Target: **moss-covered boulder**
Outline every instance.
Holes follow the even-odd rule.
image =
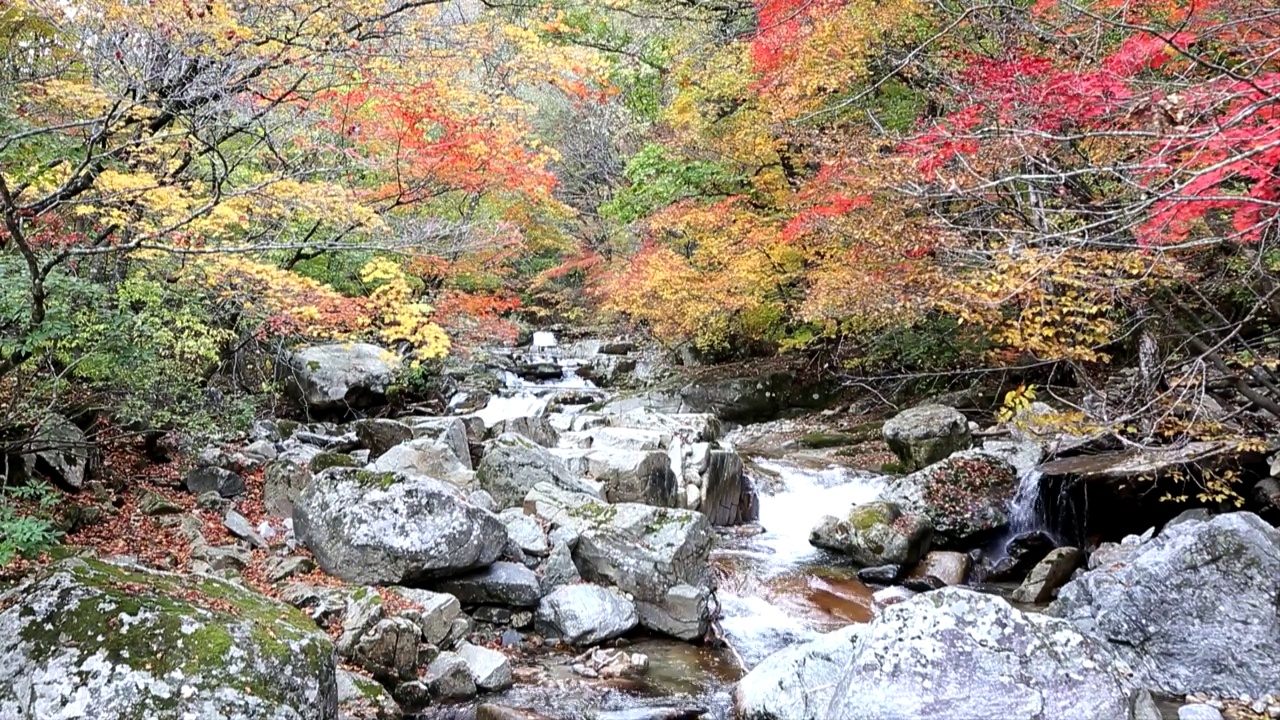
[[[309,619],[296,610],[237,585],[206,577],[161,573],[90,558],[67,558],[42,569],[0,599],[0,718],[92,717],[96,720],[184,720],[188,718],[240,718],[246,720],[332,720],[338,716],[333,643]]]
[[[856,506],[844,517],[825,516],[811,532],[810,541],[813,545],[838,551],[847,555],[857,564],[863,567],[890,565],[909,566],[915,563],[928,552],[933,532],[932,524],[927,517],[917,514],[905,514],[895,503],[879,501]]]
[[[898,457],[903,468],[908,471],[920,469],[944,459],[954,453],[968,448],[972,441],[966,417],[956,409],[944,405],[927,404],[905,410],[883,424],[882,431],[885,442]]]
[[[1000,457],[976,451],[963,451],[909,475],[894,480],[887,489],[886,496],[896,502],[905,512],[922,514],[928,517],[934,528],[933,545],[943,549],[964,549],[981,544],[1008,527],[1010,504],[1018,485],[1017,473],[1011,464]]]

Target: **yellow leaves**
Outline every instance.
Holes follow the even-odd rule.
[[[1006,393],[1002,406],[997,413],[997,422],[1003,423],[1009,421],[1030,408],[1036,397],[1035,385],[1019,385],[1017,388]]]
[[[379,256],[365,264],[358,273],[362,281],[375,287],[369,294],[370,303],[379,323],[378,331],[383,340],[389,343],[406,342],[412,347],[413,366],[424,360],[446,357],[451,344],[446,332],[429,319],[434,311],[430,305],[413,302],[413,293],[406,274],[398,264],[389,258]]]

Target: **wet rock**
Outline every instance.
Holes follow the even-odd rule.
[[[885,585],[891,585],[896,582],[903,572],[902,566],[898,565],[883,565],[879,566],[861,568],[857,574],[858,579],[864,583],[868,584]]]
[[[873,593],[873,601],[877,609],[882,609],[889,606],[904,602],[916,596],[917,592],[904,587],[887,587]]]
[[[44,474],[56,483],[72,490],[79,490],[84,485],[91,452],[93,446],[82,430],[64,416],[51,413],[39,423],[27,445],[27,452],[33,459],[32,464],[37,472]]]
[[[852,625],[809,642],[787,648],[769,656],[734,686],[733,697],[736,716],[742,720],[827,720],[827,710],[836,687],[843,677],[844,669],[854,656],[854,645],[864,629],[865,625]]]
[[[559,434],[545,417],[526,417],[512,418],[498,422],[490,429],[489,434],[493,437],[498,437],[505,433],[515,433],[531,440],[541,446],[549,448],[555,447],[559,440]]]
[[[243,494],[245,490],[245,482],[241,476],[231,471],[216,467],[206,467],[193,468],[185,477],[184,482],[186,489],[193,494],[199,495],[209,492],[217,492],[220,496],[228,498]]]
[[[532,516],[525,514],[522,508],[510,508],[499,513],[499,518],[507,528],[508,535],[524,553],[539,556],[545,556],[549,554],[551,548],[545,532],[537,521]]]
[[[1066,621],[1018,611],[999,598],[959,588],[945,588],[887,608],[866,627],[837,686],[825,717],[831,720],[917,720],[921,718],[1054,718],[1058,720],[1120,720],[1130,718],[1137,690],[1128,677],[1131,668],[1114,656],[1105,644],[1086,636]]]
[[[882,430],[883,436],[891,451],[897,455],[903,468],[908,471],[915,471],[945,459],[954,453],[968,448],[971,440],[967,419],[957,409],[941,405],[926,404],[903,411],[883,424]]]
[[[567,544],[557,543],[539,569],[541,590],[543,595],[547,595],[560,586],[573,584],[581,581],[581,576],[573,561],[571,549]]]
[[[699,720],[707,715],[708,711],[706,707],[691,705],[675,705],[677,706],[653,707],[641,707],[622,710],[604,711],[598,712],[595,716],[595,720]]]
[[[223,520],[224,527],[233,535],[248,542],[252,547],[266,549],[269,545],[256,530],[248,519],[235,510],[228,510],[225,514]]]
[[[904,514],[898,505],[891,502],[877,501],[856,506],[843,518],[825,516],[811,532],[809,541],[817,546],[836,550],[847,555],[859,566],[899,565],[908,566],[915,564],[928,549],[932,539],[933,527],[926,516]]]
[[[342,412],[352,408],[365,408],[383,404],[386,399],[386,392],[400,363],[398,355],[375,345],[360,343],[334,343],[303,348],[290,353],[280,368],[289,392],[303,401],[311,412]]]
[[[438,590],[454,595],[463,603],[474,604],[493,604],[520,607],[536,606],[541,595],[539,580],[533,571],[522,565],[509,562],[495,562],[486,568],[438,584]]]
[[[964,553],[941,551],[934,551],[928,553],[911,571],[909,579],[936,577],[945,586],[965,584],[972,560]]]
[[[338,720],[401,720],[403,714],[400,708],[381,684],[369,678],[338,668],[336,677],[338,704]]]
[[[830,395],[831,387],[802,380],[795,373],[780,371],[753,377],[725,378],[705,377],[694,380],[680,389],[675,404],[680,410],[698,413],[710,413],[723,420],[744,423],[768,420],[787,410],[803,407],[819,407]]]
[[[447,646],[447,639],[451,636],[454,624],[462,615],[461,606],[457,598],[452,595],[414,588],[395,587],[390,589],[417,607],[401,610],[401,615],[416,620],[420,626],[423,640],[428,643],[442,647]]]
[[[425,678],[424,679],[405,682],[400,683],[396,685],[392,694],[395,701],[404,712],[413,713],[420,712],[428,708],[431,703],[432,688]]]
[[[1072,574],[1083,562],[1085,556],[1079,549],[1067,546],[1058,548],[1052,551],[1039,562],[1012,596],[1013,601],[1025,603],[1041,603],[1050,601],[1058,589],[1070,579]]]
[[[410,426],[416,438],[434,441],[438,445],[448,448],[464,469],[470,470],[475,468],[472,464],[466,426],[462,418],[454,417],[414,417],[403,419]]]
[[[322,569],[349,582],[375,584],[411,584],[457,574],[488,565],[499,557],[508,540],[505,528],[495,515],[468,503],[456,489],[440,481],[424,477],[342,468],[335,468],[316,475],[299,498],[293,513],[295,535],[311,550]]]
[[[976,451],[964,451],[907,476],[894,479],[886,489],[885,498],[897,503],[904,513],[916,513],[926,515],[933,525],[933,546],[939,549],[964,549],[984,542],[1008,526],[1008,509],[1018,484],[1014,469],[1003,459]]]
[[[1044,531],[1031,531],[1017,534],[1005,546],[1005,557],[999,559],[984,571],[984,580],[999,581],[1023,577],[1054,548],[1055,544],[1052,538]]]
[[[361,446],[369,450],[371,459],[376,459],[392,447],[413,439],[413,431],[407,424],[398,421],[387,419],[362,419],[353,423],[352,427]]]
[[[337,717],[337,686],[331,641],[309,619],[291,608],[232,583],[201,576],[162,573],[85,558],[70,558],[36,570],[26,581],[0,598],[0,718],[90,717],[105,720],[241,717],[331,720]]]
[[[601,648],[594,648],[573,659],[571,670],[576,674],[591,678],[620,678],[644,675],[649,667],[649,658],[641,653],[629,653],[622,650],[612,650]]]
[[[510,660],[504,654],[498,651],[464,642],[458,644],[455,652],[465,663],[478,689],[489,692],[501,690],[511,686],[513,682]]]
[[[701,510],[714,526],[733,526],[757,521],[759,514],[759,501],[754,487],[744,471],[743,462],[737,452],[731,450],[713,449],[707,453],[707,467],[702,471],[701,484],[703,490],[700,505]]]
[[[639,621],[634,603],[615,589],[586,584],[563,585],[541,600],[535,618],[535,629],[544,636],[561,639],[571,645],[592,645],[624,635],[636,627]]]
[[[662,597],[653,601],[638,601],[637,606],[641,624],[650,629],[684,640],[695,640],[705,636],[713,613],[710,603],[710,589],[704,585],[679,584],[669,588]]]
[[[626,355],[636,351],[636,346],[634,342],[626,341],[614,341],[602,343],[599,348],[598,352],[603,355]]]
[[[554,720],[548,716],[528,710],[522,710],[487,703],[477,706],[475,720]]]
[[[1110,644],[1137,669],[1139,682],[1157,692],[1178,696],[1198,691],[1226,697],[1259,696],[1275,691],[1280,660],[1280,584],[1280,532],[1250,512],[1235,512],[1173,525],[1153,538],[1128,540],[1111,550],[1097,568],[1081,575],[1062,588],[1047,613],[1071,621]]]
[[[561,379],[564,375],[564,370],[559,364],[548,362],[541,363],[526,363],[515,366],[513,371],[520,377],[534,382]]]
[[[493,441],[477,469],[477,481],[481,488],[489,492],[498,507],[502,509],[521,506],[530,490],[540,483],[547,483],[566,490],[594,495],[598,493],[595,487],[571,473],[567,467],[547,449],[520,435],[506,433]]]
[[[477,693],[476,683],[466,661],[455,652],[442,652],[427,668],[423,678],[429,689],[432,696],[443,699],[463,699],[474,697]]]
[[[312,472],[298,464],[287,460],[276,460],[266,463],[264,470],[263,501],[268,512],[279,517],[292,517],[294,504],[312,478]]]
[[[902,579],[902,586],[907,589],[916,593],[923,593],[928,592],[946,587],[946,583],[938,577],[931,575],[923,575],[919,576],[910,576]]]

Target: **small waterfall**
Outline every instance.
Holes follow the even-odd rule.
[[[1042,473],[1036,469],[1030,469],[1022,474],[1018,487],[1010,504],[1009,518],[1011,535],[1015,535],[1027,532],[1046,529],[1044,514],[1044,503],[1042,497]]]

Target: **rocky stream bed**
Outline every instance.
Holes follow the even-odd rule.
[[[815,401],[817,393],[777,377],[665,386],[646,354],[628,342],[583,341],[563,346],[541,332],[528,349],[490,353],[459,381],[447,414],[327,422],[262,421],[242,443],[206,449],[180,481],[199,511],[157,495],[137,511],[188,543],[179,574],[147,566],[142,550],[104,556],[68,550],[0,598],[0,718],[420,718],[660,720],[680,719],[832,720],[1138,720],[1280,716],[1280,532],[1253,513],[1190,511],[1145,533],[1088,542],[1068,511],[1070,486],[1050,482],[1063,442],[1025,432],[983,433],[950,406],[928,405],[903,412],[867,438],[833,432],[839,412],[737,424]],[[313,413],[376,411],[390,376],[385,353],[366,346],[321,346],[295,355],[295,390]]]

